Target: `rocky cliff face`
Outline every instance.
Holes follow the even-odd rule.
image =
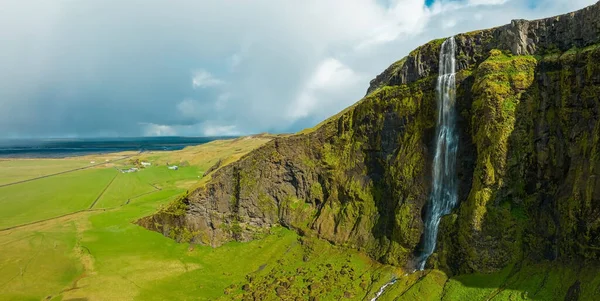
[[[600,181],[597,176],[600,165],[600,100],[600,3],[574,13],[536,21],[517,20],[506,26],[457,35],[457,97],[460,133],[459,176],[459,207],[441,222],[438,249],[428,264],[453,273],[496,270],[523,258],[559,260],[600,260]],[[402,266],[409,265],[418,248],[422,229],[422,213],[428,199],[436,115],[435,90],[439,50],[442,40],[435,40],[413,51],[410,55],[394,64],[372,81],[366,97],[352,107],[324,122],[313,130],[272,141],[234,163],[216,170],[207,184],[176,201],[170,207],[139,221],[141,225],[176,239],[217,246],[231,240],[245,241],[258,237],[275,224],[282,224],[306,235],[314,235],[338,244],[363,250],[381,262]]]
[[[468,69],[482,61],[490,50],[495,49],[507,50],[516,55],[531,55],[568,50],[574,47],[581,48],[591,45],[600,43],[599,29],[600,25],[600,6],[596,4],[575,12],[555,17],[531,21],[525,20],[514,20],[509,24],[495,28],[456,35],[457,49],[457,70]],[[368,94],[383,86],[407,84],[428,76],[437,75],[438,69],[438,48],[445,39],[440,39],[420,47],[401,60],[393,64],[382,73],[372,80],[367,93]]]

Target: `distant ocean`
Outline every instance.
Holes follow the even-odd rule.
[[[18,139],[0,140],[0,158],[57,158],[126,151],[163,151],[180,150],[187,146],[198,145],[221,139],[230,139],[233,137],[140,137],[138,138],[95,138],[73,139]]]

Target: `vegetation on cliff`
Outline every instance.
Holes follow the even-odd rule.
[[[490,277],[499,287],[525,287],[531,267],[551,266],[542,286],[564,265],[578,270],[584,264],[596,265],[600,256],[600,186],[597,174],[599,168],[600,106],[600,3],[572,14],[534,21],[516,20],[505,26],[456,36],[458,72],[456,76],[460,140],[458,175],[460,206],[441,221],[437,252],[430,257],[429,267],[441,269],[418,279],[419,283],[445,283],[444,277],[455,276],[468,282],[468,273],[492,273]],[[169,226],[175,224],[197,234],[190,241],[217,246],[231,240],[247,241],[274,225],[282,224],[306,236],[316,236],[341,246],[362,250],[380,262],[408,268],[419,246],[422,229],[422,213],[428,196],[435,113],[435,87],[440,40],[435,40],[415,50],[374,79],[364,99],[314,128],[289,137],[276,139],[232,164],[213,173],[211,181],[188,196],[186,214],[174,218],[160,212],[139,222],[168,236]],[[560,286],[561,296],[590,295],[594,288],[577,285],[584,280],[574,279],[569,284]],[[543,296],[545,292],[537,291],[529,297]]]

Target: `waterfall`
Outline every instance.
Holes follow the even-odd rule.
[[[438,115],[436,133],[436,147],[432,175],[433,179],[429,202],[427,209],[422,243],[423,249],[421,254],[417,258],[416,270],[423,270],[426,262],[435,249],[439,224],[442,216],[449,214],[457,202],[456,160],[458,136],[456,131],[455,92],[455,50],[456,46],[454,37],[450,37],[441,45],[439,63],[439,73],[437,81],[437,99]],[[396,278],[382,286],[371,301],[377,300],[384,292],[387,287],[397,282]]]
[[[451,212],[457,201],[456,161],[458,136],[456,130],[456,119],[455,104],[456,100],[455,89],[455,50],[456,46],[454,37],[450,37],[441,46],[439,62],[439,73],[437,81],[437,100],[438,114],[436,134],[436,146],[432,174],[432,188],[425,217],[423,238],[422,242],[423,250],[417,260],[417,269],[422,271],[428,258],[435,250],[439,225],[441,217]]]

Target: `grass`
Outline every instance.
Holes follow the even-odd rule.
[[[153,166],[143,170],[140,172],[135,173],[141,182],[155,185],[159,187],[179,186],[181,188],[186,188],[185,182],[192,181],[197,182],[202,175],[202,170],[201,170],[194,166],[182,167],[177,170],[170,170],[165,166]]]
[[[71,282],[83,272],[83,267],[79,262],[73,252],[76,245],[76,226],[74,221],[63,221],[63,223],[54,223],[42,227],[36,226],[26,231],[15,231],[8,233],[0,233],[0,247],[2,251],[0,258],[0,300],[39,300],[47,294],[56,293],[69,286]]]
[[[4,160],[0,161],[0,185],[6,184],[29,179],[55,173],[62,172],[73,169],[79,168],[90,165],[89,161],[79,160],[64,160],[58,159],[36,160],[25,160]]]
[[[180,300],[188,299],[199,300],[210,300],[223,296],[224,290],[233,282],[244,280],[245,275],[258,269],[261,265],[275,261],[279,258],[284,256],[286,249],[296,241],[296,234],[289,230],[280,228],[276,230],[274,235],[270,235],[264,239],[246,243],[229,243],[217,249],[206,247],[197,247],[193,250],[186,249],[183,253],[189,256],[179,258],[181,264],[192,268],[178,275],[165,278],[151,286],[144,287],[137,299],[142,300],[163,300],[167,299]],[[173,287],[179,288],[174,292]]]
[[[136,173],[122,174],[109,166],[87,169],[0,188],[0,224],[5,227],[38,221],[31,225],[0,232],[0,300],[63,300],[76,298],[126,300],[164,300],[166,295],[178,299],[207,299],[222,296],[225,288],[232,283],[243,281],[245,276],[263,264],[284,256],[287,248],[297,240],[296,233],[280,228],[264,239],[246,244],[231,243],[217,249],[178,243],[159,234],[139,227],[132,222],[155,211],[168,203],[197,182],[198,176],[212,164],[195,157],[194,153],[206,154],[205,160],[231,160],[264,143],[265,139],[247,139],[243,140],[219,142],[170,153],[164,152],[151,154],[158,160],[174,162],[173,157],[186,158],[196,164],[172,172],[163,165],[153,165]],[[28,161],[20,166],[40,166],[47,164],[65,170],[73,167],[66,159],[64,167],[41,159]],[[103,191],[94,208],[106,210],[85,211],[46,221],[42,220],[64,214],[86,210]],[[19,166],[21,160],[15,160],[11,166]],[[162,189],[157,190],[151,184]]]
[[[117,173],[115,169],[106,168],[100,169],[93,168],[70,173],[64,174],[15,185],[0,188],[0,229],[55,217],[86,209],[90,206]]]
[[[141,175],[145,174],[147,172],[140,172],[136,173],[120,173],[106,190],[93,208],[112,208],[120,206],[127,203],[128,200],[144,194],[156,191],[157,189],[151,185],[146,181],[143,180]]]
[[[109,167],[113,165],[113,162],[117,162],[125,157],[135,155],[135,152],[122,152],[124,153],[101,154],[97,154],[71,158],[55,159],[8,159],[4,158],[0,159],[0,185],[22,181],[81,168],[90,167],[101,164]]]
[[[490,295],[506,281],[512,267],[509,267],[497,273],[487,274],[474,274],[462,275],[452,279],[451,278],[446,286],[447,297],[443,300],[453,300],[452,298],[460,299],[483,300]]]
[[[374,276],[381,282],[392,276],[389,268],[381,270],[381,266],[358,252],[338,248],[316,239],[311,244],[311,260],[306,263],[304,258],[308,249],[295,232],[284,228],[276,228],[264,238],[247,243],[232,242],[218,248],[178,243],[158,233],[149,231],[136,225],[135,220],[153,213],[160,207],[166,205],[200,181],[202,173],[220,159],[226,165],[266,142],[267,138],[248,138],[215,142],[174,152],[142,153],[140,159],[151,161],[153,166],[134,173],[119,173],[110,164],[0,188],[1,225],[9,226],[32,222],[36,223],[0,232],[0,300],[65,300],[83,298],[90,300],[155,300],[176,299],[211,300],[243,295],[241,288],[250,274],[259,279],[266,279],[270,275],[285,275],[302,266],[314,270],[317,282],[329,273],[328,262],[337,271],[344,265],[352,266],[360,276],[348,289],[356,289],[363,282],[371,284]],[[172,164],[187,161],[190,165],[173,172],[165,167],[167,161]],[[342,295],[348,288],[338,287],[332,294]],[[294,287],[306,289],[307,282],[297,282]],[[33,160],[27,164],[43,165],[45,160]],[[363,295],[377,287],[360,288]],[[54,219],[44,220],[65,213],[75,213]],[[122,161],[115,167],[123,167],[130,162]],[[93,210],[87,210],[97,197]],[[56,168],[67,169],[73,167],[69,165]]]
[[[572,286],[576,281],[580,282],[579,300],[596,300],[600,289],[600,277],[597,265],[582,266],[578,263],[571,264],[564,262],[544,262],[540,263],[525,263],[521,265],[510,266],[497,272],[486,274],[480,273],[461,275],[449,278],[445,273],[435,270],[418,272],[398,278],[397,283],[387,289],[379,301],[394,300],[440,300],[444,301],[455,300],[495,300],[499,301],[532,300],[567,300],[566,296]]]
[[[355,250],[334,246],[325,241],[312,237],[300,237],[289,234],[289,230],[281,230],[274,235],[279,237],[277,241],[286,241],[285,249],[278,250],[269,260],[256,260],[249,263],[255,270],[250,272],[242,282],[235,282],[226,289],[228,296],[221,296],[222,300],[235,299],[276,300],[293,300],[295,296],[317,297],[323,300],[338,300],[342,299],[361,300],[366,297],[374,294],[381,284],[391,278],[394,268],[385,267]],[[270,242],[266,251],[272,251]],[[272,239],[270,235],[266,240]]]

